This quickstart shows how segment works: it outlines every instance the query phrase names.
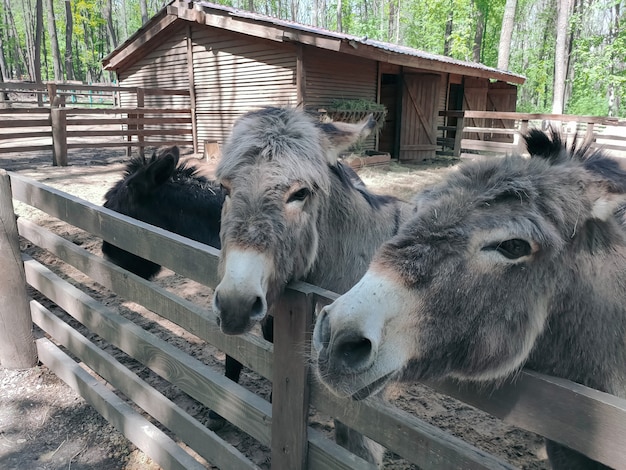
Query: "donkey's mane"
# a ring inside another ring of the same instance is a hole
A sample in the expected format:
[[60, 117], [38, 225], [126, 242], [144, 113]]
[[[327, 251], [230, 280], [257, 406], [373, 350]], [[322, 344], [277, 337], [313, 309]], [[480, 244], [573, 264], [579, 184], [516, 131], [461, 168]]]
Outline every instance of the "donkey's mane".
[[371, 192], [363, 185], [356, 185], [348, 173], [347, 166], [341, 162], [338, 162], [334, 165], [329, 165], [329, 168], [332, 173], [337, 176], [342, 185], [349, 191], [355, 191], [359, 193], [373, 209], [378, 209], [387, 204], [396, 202], [398, 199], [390, 195], [379, 195]]

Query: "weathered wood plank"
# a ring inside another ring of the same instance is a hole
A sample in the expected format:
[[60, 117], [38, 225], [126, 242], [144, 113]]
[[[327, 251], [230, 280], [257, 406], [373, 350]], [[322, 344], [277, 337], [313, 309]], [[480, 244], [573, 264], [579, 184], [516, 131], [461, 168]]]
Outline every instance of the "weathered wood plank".
[[308, 442], [307, 431], [309, 402], [308, 373], [309, 368], [305, 353], [306, 345], [310, 345], [311, 327], [314, 307], [313, 296], [301, 294], [288, 289], [274, 306], [274, 363], [272, 421], [272, 441], [271, 452], [273, 469], [287, 469], [296, 470], [305, 468]]
[[62, 308], [69, 314], [92, 331], [140, 362], [165, 379], [175, 384], [188, 395], [219, 413], [227, 420], [267, 446], [271, 444], [271, 407], [268, 402], [225, 377], [210, 367], [191, 357], [175, 347], [151, 334], [112, 310], [102, 305], [86, 294], [68, 283], [34, 260], [25, 261], [26, 278], [28, 283]]
[[462, 149], [483, 151], [498, 152], [510, 152], [518, 149], [516, 144], [497, 142], [485, 141], [480, 140], [462, 139], [461, 144]]
[[17, 226], [11, 194], [11, 182], [6, 170], [0, 169], [0, 258], [2, 262], [2, 268], [0, 272], [0, 297], [2, 304], [0, 311], [0, 367], [14, 369], [34, 367], [37, 363], [37, 357], [28, 305], [28, 296], [26, 290], [24, 267], [21, 259]]
[[[112, 130], [92, 130], [86, 131], [82, 130], [74, 131], [67, 131], [67, 137], [84, 137], [107, 136], [126, 136], [130, 135], [137, 136], [147, 136], [164, 135], [168, 136], [177, 135], [183, 135], [192, 134], [191, 128], [187, 129], [181, 128], [169, 128], [165, 129], [155, 129], [133, 130], [124, 130], [120, 129]], [[40, 133], [44, 135], [49, 135], [49, 133]]]
[[118, 142], [92, 143], [85, 142], [83, 143], [67, 143], [67, 149], [84, 148], [98, 148], [121, 147], [130, 146], [143, 148], [148, 147], [152, 147], [171, 146], [175, 145], [180, 146], [193, 146], [192, 140], [170, 140], [142, 142], [133, 141], [127, 142], [121, 140]]
[[210, 462], [221, 468], [253, 469], [257, 467], [235, 448], [208, 429], [178, 406], [145, 382], [107, 353], [103, 351], [36, 301], [31, 301], [30, 306], [33, 320], [36, 324], [99, 375], [178, 436], [184, 442]]
[[[219, 281], [217, 274], [219, 252], [214, 248], [122, 215], [52, 188], [34, 180], [12, 173], [11, 177], [13, 197], [20, 201], [33, 206], [82, 229], [94, 234], [139, 256], [154, 261], [198, 282], [210, 286], [216, 286]], [[143, 243], [136, 243], [140, 238]], [[202, 270], [196, 267], [202, 265]]]
[[233, 357], [249, 368], [271, 381], [272, 375], [272, 357], [273, 345], [252, 333], [238, 336], [227, 336], [221, 333], [214, 313], [209, 309], [204, 309], [184, 299], [177, 296], [153, 283], [131, 273], [91, 253], [69, 241], [24, 218], [19, 218], [18, 223], [19, 234], [34, 244], [47, 250], [102, 285], [128, 300], [136, 302], [178, 325]]
[[[50, 126], [50, 121], [47, 119], [21, 119], [17, 120], [13, 119], [9, 120], [4, 120], [0, 120], [0, 128], [8, 128], [25, 127]], [[2, 114], [0, 109], [0, 115]]]
[[0, 153], [14, 153], [18, 152], [39, 151], [48, 151], [53, 149], [53, 144], [47, 145], [38, 145], [22, 146], [18, 146], [6, 147], [0, 148]]
[[0, 134], [0, 140], [13, 140], [17, 138], [33, 138], [52, 137], [52, 132], [48, 130], [49, 131], [42, 131], [24, 132], [8, 134]]
[[311, 388], [311, 404], [319, 410], [336, 418], [345, 424], [363, 433], [424, 469], [513, 469], [514, 467], [487, 453], [478, 449], [458, 438], [452, 436], [438, 428], [378, 400], [370, 399], [360, 402], [347, 399], [341, 399], [333, 395], [313, 379], [310, 384]]
[[506, 422], [541, 435], [579, 451], [590, 457], [614, 468], [626, 468], [626, 448], [623, 443], [626, 432], [626, 400], [566, 380], [548, 376], [524, 369], [513, 381], [505, 384], [495, 390], [486, 390], [467, 384], [460, 385], [456, 382], [449, 381], [427, 384], [437, 390], [466, 402], [502, 419]]
[[78, 393], [119, 431], [144, 452], [165, 469], [190, 470], [194, 469], [201, 470], [206, 469], [159, 429], [144, 418], [105, 386], [82, 368], [46, 338], [37, 339], [37, 348], [41, 362]]

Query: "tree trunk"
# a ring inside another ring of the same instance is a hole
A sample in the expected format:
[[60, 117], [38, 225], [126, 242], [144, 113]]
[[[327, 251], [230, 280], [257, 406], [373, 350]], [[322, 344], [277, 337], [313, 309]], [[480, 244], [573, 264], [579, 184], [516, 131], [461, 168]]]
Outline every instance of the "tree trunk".
[[338, 32], [342, 32], [342, 0], [338, 0], [337, 3], [337, 11], [336, 9], [337, 17], [337, 30]]
[[46, 0], [48, 27], [48, 32], [50, 39], [52, 57], [54, 74], [54, 80], [58, 82], [63, 80], [63, 72], [62, 68], [56, 27], [56, 23], [54, 15], [54, 11], [53, 0]]
[[451, 8], [448, 13], [448, 17], [446, 23], [445, 29], [444, 44], [444, 56], [450, 56], [451, 50], [451, 38], [453, 26], [453, 12]]
[[145, 25], [148, 21], [149, 17], [148, 19], [147, 1], [145, 0], [141, 0], [139, 1], [141, 14], [142, 21], [142, 25]]
[[72, 49], [73, 33], [73, 17], [72, 13], [71, 0], [65, 0], [66, 27], [65, 34], [65, 56], [64, 54], [66, 76], [67, 80], [74, 80], [73, 59]]
[[498, 58], [497, 67], [498, 69], [507, 70], [509, 66], [510, 49], [516, 9], [517, 0], [506, 0], [502, 23], [498, 52]]
[[552, 111], [553, 114], [562, 114], [564, 110], [565, 84], [567, 77], [568, 48], [567, 45], [569, 20], [573, 3], [573, 0], [561, 0], [557, 2], [557, 22], [555, 55], [554, 76]]
[[112, 0], [106, 0], [104, 6], [104, 14], [106, 23], [107, 37], [107, 42], [109, 46], [109, 50], [112, 51], [117, 47], [117, 38], [113, 21], [113, 17], [112, 12], [113, 11]]
[[486, 19], [484, 13], [479, 9], [477, 9], [476, 20], [476, 29], [474, 37], [474, 42], [472, 51], [473, 61], [476, 62], [481, 62], [481, 55], [483, 39], [485, 28]]
[[33, 63], [34, 79], [36, 83], [41, 83], [42, 79], [41, 72], [41, 53], [43, 29], [43, 7], [42, 0], [36, 0], [35, 15], [34, 48]]

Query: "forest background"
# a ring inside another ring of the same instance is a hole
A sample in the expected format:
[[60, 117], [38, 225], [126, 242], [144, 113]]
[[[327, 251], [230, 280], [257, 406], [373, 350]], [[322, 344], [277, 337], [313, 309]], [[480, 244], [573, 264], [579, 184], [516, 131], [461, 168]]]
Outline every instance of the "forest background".
[[[519, 88], [517, 108], [520, 112], [552, 112], [574, 114], [626, 117], [626, 0], [229, 0], [213, 2], [327, 29], [408, 46], [429, 52], [509, 70], [526, 77], [526, 83]], [[116, 78], [101, 69], [101, 59], [136, 31], [155, 13], [168, 4], [169, 0], [0, 0], [0, 67], [2, 80], [110, 82]]]

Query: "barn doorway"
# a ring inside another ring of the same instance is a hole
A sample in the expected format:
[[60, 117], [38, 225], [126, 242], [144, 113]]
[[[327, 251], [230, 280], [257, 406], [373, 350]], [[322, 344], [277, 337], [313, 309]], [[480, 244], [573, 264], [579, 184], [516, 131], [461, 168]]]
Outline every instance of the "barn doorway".
[[379, 134], [378, 151], [385, 152], [390, 154], [392, 158], [397, 159], [399, 152], [399, 128], [397, 124], [400, 120], [401, 113], [400, 106], [400, 92], [401, 78], [399, 74], [391, 74], [383, 73], [381, 76], [380, 99], [380, 103], [384, 105], [387, 110], [385, 118], [384, 124]]

